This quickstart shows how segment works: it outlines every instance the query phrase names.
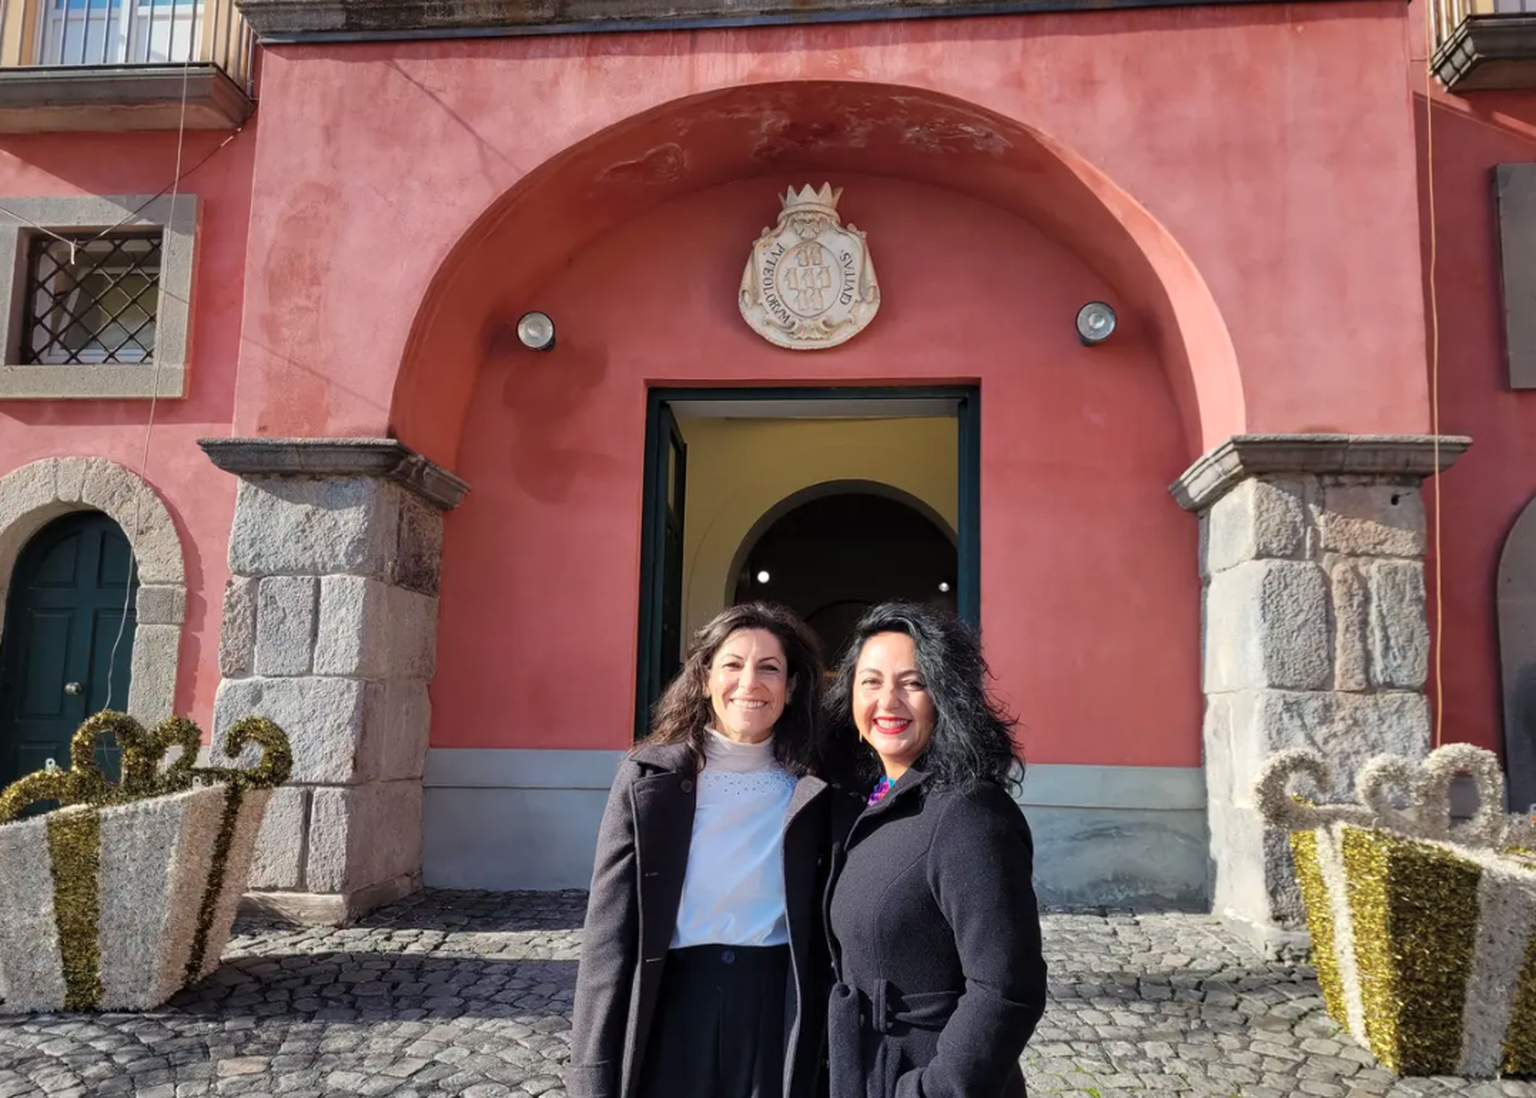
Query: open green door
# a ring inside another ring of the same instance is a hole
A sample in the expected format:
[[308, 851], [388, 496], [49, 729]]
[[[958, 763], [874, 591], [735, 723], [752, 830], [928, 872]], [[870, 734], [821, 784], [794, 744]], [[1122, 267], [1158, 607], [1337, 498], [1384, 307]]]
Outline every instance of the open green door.
[[663, 401], [654, 401], [649, 411], [647, 429], [646, 487], [642, 528], [642, 592], [639, 647], [640, 656], [635, 736], [642, 737], [649, 729], [651, 710], [681, 665], [684, 528], [687, 448], [671, 408]]

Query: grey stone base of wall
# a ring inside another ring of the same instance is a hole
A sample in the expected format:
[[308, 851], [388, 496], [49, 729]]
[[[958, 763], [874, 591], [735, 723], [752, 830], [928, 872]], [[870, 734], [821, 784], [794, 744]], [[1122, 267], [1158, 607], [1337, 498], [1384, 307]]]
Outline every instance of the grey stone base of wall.
[[[423, 881], [429, 887], [504, 890], [585, 889], [589, 884], [597, 831], [620, 751], [435, 749], [428, 752], [424, 785]], [[1045, 765], [1030, 768], [1021, 801], [1034, 833], [1036, 889], [1042, 904], [1209, 911], [1209, 861], [1202, 772], [1197, 768], [1116, 767]]]
[[239, 911], [241, 915], [274, 918], [303, 925], [344, 926], [374, 910], [418, 891], [422, 884], [420, 874], [410, 873], [349, 893], [310, 893], [291, 891], [254, 891], [243, 896]]
[[1311, 940], [1309, 932], [1299, 929], [1289, 929], [1269, 923], [1257, 921], [1235, 909], [1228, 908], [1212, 911], [1225, 925], [1258, 952], [1267, 958], [1281, 960], [1303, 960], [1310, 951]]

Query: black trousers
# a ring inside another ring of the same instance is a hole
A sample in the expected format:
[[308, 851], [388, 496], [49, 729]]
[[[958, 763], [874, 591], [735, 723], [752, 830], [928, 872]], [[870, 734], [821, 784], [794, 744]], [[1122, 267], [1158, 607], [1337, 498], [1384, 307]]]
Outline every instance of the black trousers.
[[707, 945], [669, 951], [666, 957], [657, 1006], [641, 1068], [638, 1098], [782, 1098], [785, 1044], [784, 1020], [790, 965], [788, 946], [754, 947]]

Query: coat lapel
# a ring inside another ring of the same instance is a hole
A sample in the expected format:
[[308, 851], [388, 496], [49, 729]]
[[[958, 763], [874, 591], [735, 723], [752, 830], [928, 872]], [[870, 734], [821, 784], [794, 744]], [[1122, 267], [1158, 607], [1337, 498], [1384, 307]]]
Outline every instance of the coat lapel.
[[633, 1095], [643, 1062], [644, 1036], [650, 1032], [665, 959], [674, 929], [688, 858], [696, 800], [695, 782], [686, 746], [669, 744], [641, 746], [631, 757], [648, 771], [634, 782], [631, 792], [638, 875], [640, 947], [637, 993], [631, 1008], [630, 1042], [620, 1094]]
[[806, 774], [798, 779], [794, 788], [787, 811], [785, 827], [786, 833], [799, 813], [810, 805], [828, 788], [828, 784], [820, 778]]
[[677, 913], [688, 859], [696, 801], [695, 777], [690, 767], [687, 751], [682, 745], [661, 745], [640, 749], [634, 759], [659, 770], [638, 779], [633, 785], [634, 819], [640, 888], [642, 964], [657, 965], [669, 947]]

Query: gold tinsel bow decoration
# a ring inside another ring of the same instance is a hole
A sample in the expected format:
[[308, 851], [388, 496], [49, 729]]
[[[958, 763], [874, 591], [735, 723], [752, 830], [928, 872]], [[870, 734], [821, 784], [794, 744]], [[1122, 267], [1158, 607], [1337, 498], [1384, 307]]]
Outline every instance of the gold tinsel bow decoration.
[[[148, 730], [126, 713], [105, 710], [85, 720], [71, 739], [71, 767], [67, 770], [52, 768], [27, 775], [0, 792], [0, 825], [16, 819], [27, 807], [42, 801], [58, 801], [61, 806], [86, 805], [101, 807], [186, 791], [199, 781], [206, 784], [227, 783], [251, 789], [276, 787], [286, 781], [291, 773], [292, 757], [288, 738], [279, 726], [263, 717], [247, 717], [235, 723], [225, 736], [224, 753], [234, 759], [251, 743], [263, 749], [259, 763], [249, 768], [195, 767], [202, 736], [197, 724], [185, 718], [169, 717]], [[121, 754], [121, 781], [113, 784], [102, 773], [95, 756], [98, 741], [109, 733], [115, 735]], [[173, 746], [181, 750], [165, 770], [159, 768]]]
[[[1536, 847], [1536, 820], [1504, 813], [1505, 783], [1501, 766], [1495, 753], [1467, 744], [1448, 744], [1435, 750], [1418, 766], [1400, 756], [1385, 754], [1374, 757], [1361, 768], [1355, 781], [1355, 804], [1316, 804], [1289, 791], [1293, 778], [1308, 778], [1321, 790], [1333, 785], [1332, 771], [1316, 751], [1292, 748], [1271, 755], [1262, 764], [1254, 789], [1257, 807], [1269, 825], [1292, 831], [1304, 831], [1340, 823], [1383, 829], [1412, 837], [1492, 850], [1521, 851]], [[1469, 821], [1452, 822], [1450, 792], [1453, 781], [1462, 772], [1470, 773], [1478, 793], [1478, 809]], [[1393, 791], [1403, 803], [1394, 804]]]

